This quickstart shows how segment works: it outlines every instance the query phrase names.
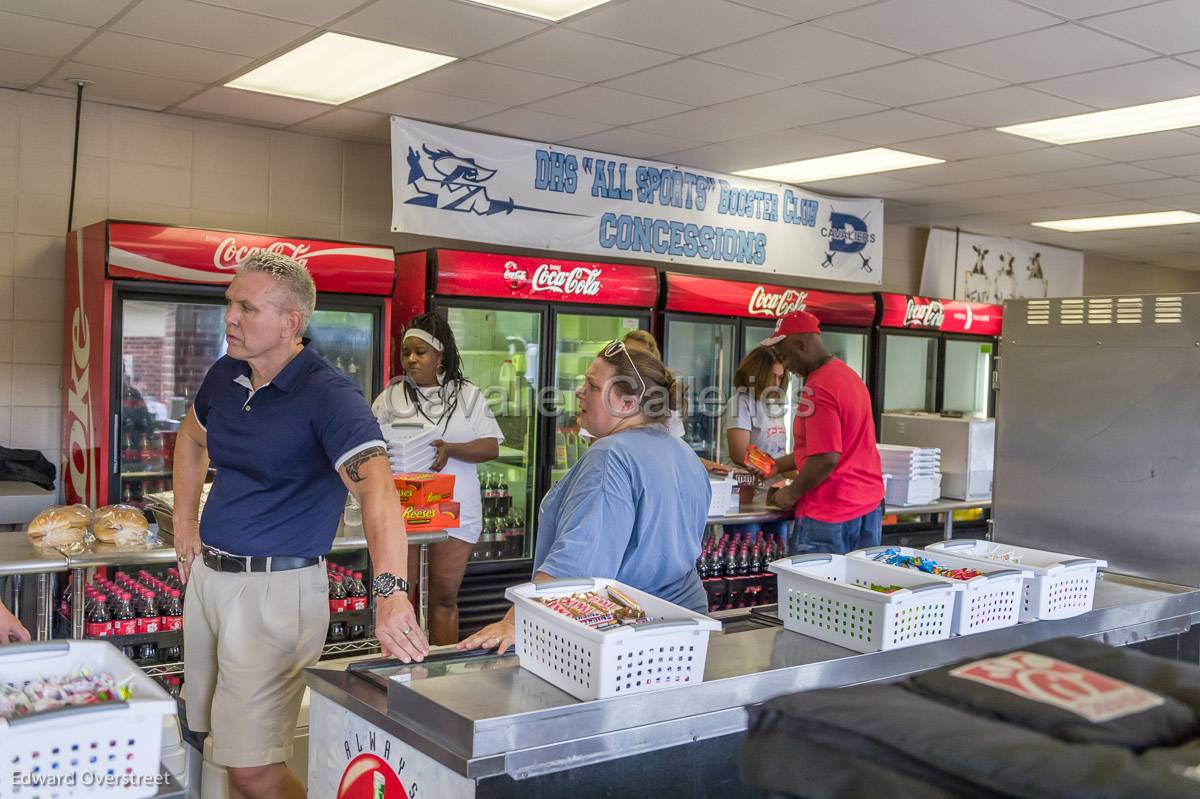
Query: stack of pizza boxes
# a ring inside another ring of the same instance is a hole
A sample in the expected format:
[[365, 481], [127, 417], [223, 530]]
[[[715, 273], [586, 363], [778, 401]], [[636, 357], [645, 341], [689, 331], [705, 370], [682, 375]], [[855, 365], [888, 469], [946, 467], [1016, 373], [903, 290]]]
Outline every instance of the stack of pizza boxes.
[[454, 501], [455, 476], [451, 474], [424, 472], [394, 474], [394, 482], [403, 507], [406, 532], [411, 533], [459, 528], [460, 512], [459, 502]]

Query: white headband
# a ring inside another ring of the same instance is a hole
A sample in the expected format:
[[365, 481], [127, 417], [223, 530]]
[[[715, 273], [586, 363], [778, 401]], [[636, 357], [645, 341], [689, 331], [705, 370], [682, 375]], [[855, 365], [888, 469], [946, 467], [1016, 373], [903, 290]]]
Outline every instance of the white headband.
[[404, 332], [403, 339], [413, 337], [425, 341], [436, 350], [440, 352], [444, 351], [444, 347], [442, 343], [439, 339], [423, 329], [417, 328], [409, 328]]

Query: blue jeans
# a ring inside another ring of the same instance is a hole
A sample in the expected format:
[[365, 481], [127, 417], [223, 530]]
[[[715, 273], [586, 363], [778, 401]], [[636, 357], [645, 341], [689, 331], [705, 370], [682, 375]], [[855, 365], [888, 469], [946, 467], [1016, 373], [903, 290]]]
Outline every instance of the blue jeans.
[[790, 537], [793, 524], [793, 520], [784, 520], [786, 521], [768, 522], [757, 524], [752, 523], [733, 525], [722, 525], [722, 531], [731, 534], [739, 534], [747, 532], [760, 531], [765, 535], [775, 534], [780, 541], [787, 542]]
[[882, 503], [878, 508], [860, 517], [840, 523], [830, 523], [808, 518], [797, 519], [789, 544], [789, 554], [826, 553], [844, 554], [857, 549], [880, 545], [883, 510]]

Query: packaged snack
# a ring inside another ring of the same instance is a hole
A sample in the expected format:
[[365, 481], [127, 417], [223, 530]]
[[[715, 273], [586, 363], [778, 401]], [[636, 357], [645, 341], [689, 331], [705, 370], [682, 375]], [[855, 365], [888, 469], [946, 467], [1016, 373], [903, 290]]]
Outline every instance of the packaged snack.
[[776, 464], [775, 459], [752, 444], [748, 448], [745, 461], [746, 465], [765, 477], [772, 476], [776, 471]]
[[455, 501], [445, 501], [430, 505], [408, 505], [404, 507], [403, 514], [407, 532], [420, 532], [459, 528], [460, 512], [460, 504]]
[[402, 505], [428, 506], [453, 500], [454, 496], [455, 478], [454, 474], [432, 473], [405, 473], [392, 476]]

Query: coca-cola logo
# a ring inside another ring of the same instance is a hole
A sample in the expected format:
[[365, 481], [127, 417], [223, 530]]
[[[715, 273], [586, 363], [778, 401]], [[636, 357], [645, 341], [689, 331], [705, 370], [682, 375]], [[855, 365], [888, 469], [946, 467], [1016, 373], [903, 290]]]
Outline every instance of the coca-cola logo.
[[600, 279], [602, 272], [600, 268], [575, 267], [568, 270], [558, 265], [540, 264], [534, 273], [531, 285], [531, 292], [550, 292], [560, 294], [592, 297], [598, 295], [602, 287]]
[[509, 288], [515, 291], [528, 282], [528, 276], [525, 270], [513, 261], [510, 260], [505, 262], [504, 267], [503, 278]]
[[226, 271], [236, 269], [246, 258], [255, 253], [264, 251], [276, 253], [288, 256], [302, 263], [306, 262], [307, 254], [311, 245], [282, 240], [273, 242], [265, 248], [247, 245], [239, 245], [235, 237], [228, 237], [219, 244], [214, 252], [213, 261], [214, 265], [217, 269]]
[[781, 317], [796, 311], [805, 310], [808, 292], [789, 289], [782, 292], [774, 292], [766, 290], [763, 286], [756, 286], [748, 304], [748, 314]]
[[945, 308], [939, 300], [931, 300], [927, 303], [918, 304], [911, 296], [907, 301], [905, 317], [903, 327], [920, 327], [938, 329], [942, 328], [945, 318]]
[[76, 245], [78, 296], [72, 313], [71, 336], [72, 359], [67, 394], [68, 449], [66, 459], [70, 477], [70, 487], [75, 493], [75, 498], [93, 507], [97, 505], [98, 480], [93, 473], [92, 431], [93, 427], [90, 386], [90, 328], [84, 304], [83, 234], [77, 234]]

